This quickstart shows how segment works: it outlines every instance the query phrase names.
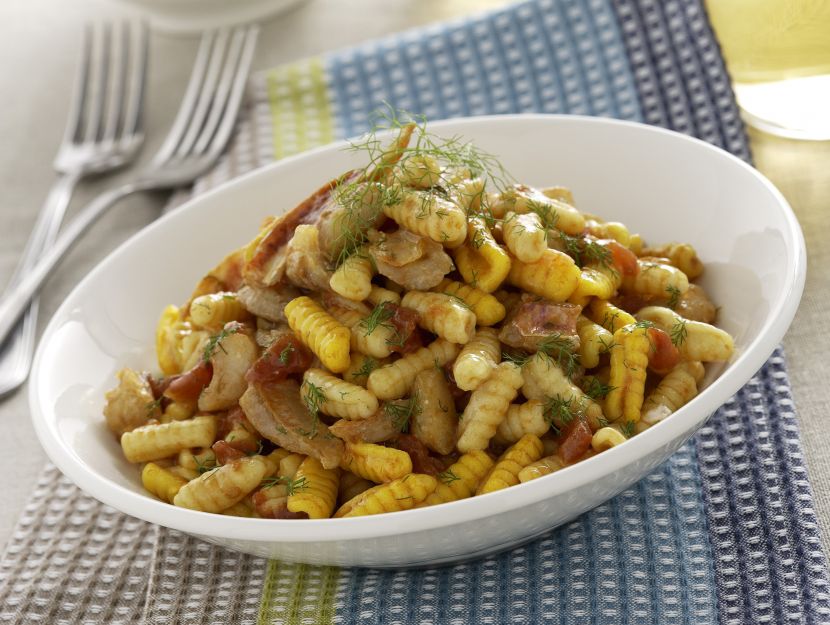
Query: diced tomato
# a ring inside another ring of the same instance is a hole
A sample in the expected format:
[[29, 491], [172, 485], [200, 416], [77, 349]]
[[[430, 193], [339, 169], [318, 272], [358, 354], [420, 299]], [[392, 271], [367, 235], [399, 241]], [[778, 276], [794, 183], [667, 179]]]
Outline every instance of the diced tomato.
[[179, 402], [195, 404], [198, 400], [199, 396], [202, 391], [211, 381], [213, 372], [211, 363], [205, 361], [201, 361], [187, 372], [175, 376], [171, 376], [169, 384], [164, 392], [164, 396], [174, 401]]
[[278, 382], [293, 374], [302, 373], [310, 367], [313, 359], [313, 354], [297, 337], [291, 334], [285, 334], [272, 343], [259, 359], [248, 371], [246, 378], [249, 382], [264, 384]]
[[418, 350], [422, 345], [420, 335], [416, 330], [420, 316], [417, 311], [391, 303], [386, 303], [385, 307], [394, 312], [388, 322], [392, 324], [396, 331], [396, 343], [390, 346], [392, 351], [405, 354]]
[[639, 270], [636, 255], [627, 248], [617, 241], [610, 239], [604, 239], [597, 242], [610, 251], [612, 256], [612, 263], [622, 276], [636, 276]]
[[211, 446], [216, 456], [218, 463], [224, 465], [246, 456], [246, 452], [238, 449], [226, 441], [222, 440], [218, 440]]
[[678, 350], [672, 342], [670, 337], [664, 330], [652, 327], [648, 329], [648, 334], [651, 346], [649, 353], [649, 367], [655, 372], [661, 375], [665, 375], [675, 367], [681, 358]]
[[592, 437], [592, 432], [584, 417], [579, 416], [566, 425], [560, 434], [557, 440], [559, 447], [559, 453], [563, 461], [567, 464], [573, 463], [582, 456], [590, 448]]

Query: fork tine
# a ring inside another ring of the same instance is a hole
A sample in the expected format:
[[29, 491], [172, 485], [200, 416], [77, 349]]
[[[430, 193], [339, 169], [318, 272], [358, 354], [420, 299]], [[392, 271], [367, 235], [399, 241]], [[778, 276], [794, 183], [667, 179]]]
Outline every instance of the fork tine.
[[120, 23], [113, 28], [111, 51], [111, 87], [107, 96], [108, 100], [105, 107], [106, 113], [102, 137], [105, 142], [112, 142], [115, 138], [124, 104], [126, 81], [125, 77], [128, 67], [129, 32], [126, 23]]
[[125, 29], [129, 36], [129, 45], [124, 48], [129, 51], [130, 61], [129, 84], [125, 93], [127, 100], [123, 113], [122, 138], [130, 138], [142, 132], [143, 124], [143, 110], [144, 94], [146, 86], [146, 72], [148, 60], [149, 36], [147, 24], [142, 21], [136, 27], [134, 23]]
[[85, 122], [84, 141], [90, 143], [96, 141], [100, 131], [107, 90], [110, 38], [110, 32], [109, 25], [100, 25], [92, 30], [98, 34], [93, 39], [93, 49], [92, 80], [87, 82], [89, 101], [88, 113]]
[[218, 33], [211, 56], [210, 63], [205, 79], [200, 91], [198, 101], [184, 137], [176, 150], [176, 156], [185, 156], [190, 152], [203, 126], [216, 90], [217, 83], [230, 36], [228, 29], [221, 29]]
[[87, 89], [92, 50], [92, 39], [91, 24], [87, 23], [84, 27], [81, 58], [77, 68], [73, 85], [67, 122], [64, 134], [64, 143], [72, 143], [80, 139], [80, 134], [82, 127], [82, 121]]
[[225, 110], [220, 124], [210, 144], [209, 154], [215, 155], [224, 150], [236, 121], [238, 111], [242, 101], [251, 63], [253, 59], [260, 27], [254, 25], [247, 28], [243, 50]]
[[195, 62], [186, 91], [173, 124], [164, 142], [153, 160], [156, 164], [166, 162], [173, 153], [180, 142], [191, 116], [199, 94], [203, 78], [208, 62], [216, 35], [215, 31], [203, 33]]
[[232, 83], [237, 71], [237, 67], [245, 38], [245, 30], [241, 28], [236, 28], [233, 33], [228, 53], [226, 57], [220, 80], [214, 94], [207, 119], [200, 131], [199, 136], [193, 148], [192, 152], [196, 154], [202, 154], [207, 147], [221, 118], [231, 90]]

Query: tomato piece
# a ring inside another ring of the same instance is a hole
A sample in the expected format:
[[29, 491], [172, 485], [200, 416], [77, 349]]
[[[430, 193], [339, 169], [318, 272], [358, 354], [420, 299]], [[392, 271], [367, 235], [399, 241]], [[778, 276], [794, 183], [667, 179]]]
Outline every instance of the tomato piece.
[[661, 375], [665, 375], [675, 367], [680, 360], [680, 355], [679, 351], [672, 342], [670, 337], [664, 330], [652, 327], [648, 329], [648, 335], [651, 346], [649, 353], [649, 367], [655, 372]]
[[211, 447], [215, 454], [219, 464], [224, 465], [246, 456], [246, 452], [236, 448], [226, 441], [220, 440], [214, 443]]
[[615, 268], [623, 276], [636, 276], [639, 270], [637, 260], [637, 256], [629, 249], [617, 241], [610, 239], [604, 239], [597, 242], [611, 252], [611, 261]]
[[249, 370], [245, 377], [249, 382], [263, 384], [279, 382], [285, 379], [288, 375], [302, 373], [310, 367], [313, 360], [313, 354], [294, 334], [285, 334], [276, 339]]
[[169, 384], [164, 392], [164, 396], [176, 402], [195, 404], [198, 400], [200, 394], [205, 387], [210, 384], [213, 374], [211, 362], [204, 361], [200, 361], [197, 365], [185, 373], [174, 376], [171, 376]]
[[593, 434], [584, 417], [580, 416], [571, 421], [561, 432], [557, 440], [559, 444], [559, 454], [564, 462], [568, 464], [572, 463], [581, 458], [590, 447]]

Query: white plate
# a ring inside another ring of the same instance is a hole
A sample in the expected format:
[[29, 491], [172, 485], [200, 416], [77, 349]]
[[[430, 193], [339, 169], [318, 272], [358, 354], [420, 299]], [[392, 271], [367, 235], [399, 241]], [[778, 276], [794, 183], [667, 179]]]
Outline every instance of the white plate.
[[115, 384], [114, 373], [123, 366], [155, 370], [153, 340], [155, 324], [164, 305], [184, 301], [202, 274], [229, 251], [253, 238], [262, 217], [289, 209], [326, 181], [361, 163], [361, 156], [342, 150], [342, 144], [319, 149], [253, 172], [199, 197], [139, 233], [103, 261], [68, 297], [48, 326], [35, 361], [29, 396], [35, 429], [49, 457], [66, 475], [92, 496], [128, 514], [189, 533], [236, 550], [294, 561], [335, 565], [396, 566], [435, 564], [463, 559], [515, 545], [567, 521], [625, 489], [662, 462], [761, 367], [789, 327], [803, 289], [806, 261], [802, 234], [790, 207], [771, 183], [742, 161], [701, 141], [654, 127], [599, 118], [527, 115], [474, 118], [434, 123], [431, 130], [443, 135], [460, 134], [499, 157], [516, 179], [535, 185], [563, 184], [573, 189], [580, 209], [624, 222], [651, 242], [681, 240], [693, 243], [707, 266], [702, 282], [721, 309], [719, 324], [736, 338], [737, 354], [728, 366], [696, 399], [660, 424], [616, 448], [552, 475], [502, 491], [436, 507], [373, 517], [308, 521], [246, 519], [201, 513], [161, 503], [142, 492], [138, 468], [124, 461], [119, 445], [105, 427], [101, 415], [104, 391]]

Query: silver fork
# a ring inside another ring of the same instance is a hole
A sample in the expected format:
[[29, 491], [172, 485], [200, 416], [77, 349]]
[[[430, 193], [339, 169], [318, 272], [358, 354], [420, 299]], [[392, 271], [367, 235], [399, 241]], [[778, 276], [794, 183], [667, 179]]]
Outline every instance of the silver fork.
[[[141, 117], [146, 67], [148, 39], [146, 26], [124, 22], [115, 26], [108, 24], [87, 25], [84, 31], [81, 61], [76, 75], [66, 129], [54, 163], [55, 170], [61, 175], [50, 190], [8, 288], [14, 287], [29, 272], [43, 252], [54, 243], [76, 184], [84, 177], [111, 171], [134, 160], [143, 141]], [[38, 299], [34, 297], [12, 335], [0, 347], [0, 397], [18, 387], [27, 377], [34, 350], [38, 311]]]
[[102, 215], [118, 201], [135, 192], [176, 188], [190, 184], [216, 162], [228, 143], [241, 103], [258, 33], [256, 25], [208, 33], [203, 36], [188, 86], [177, 116], [165, 141], [146, 169], [130, 181], [117, 188], [104, 192], [83, 209], [59, 237], [55, 243], [21, 279], [19, 283], [0, 300], [0, 342], [4, 339], [50, 273], [79, 237]]

